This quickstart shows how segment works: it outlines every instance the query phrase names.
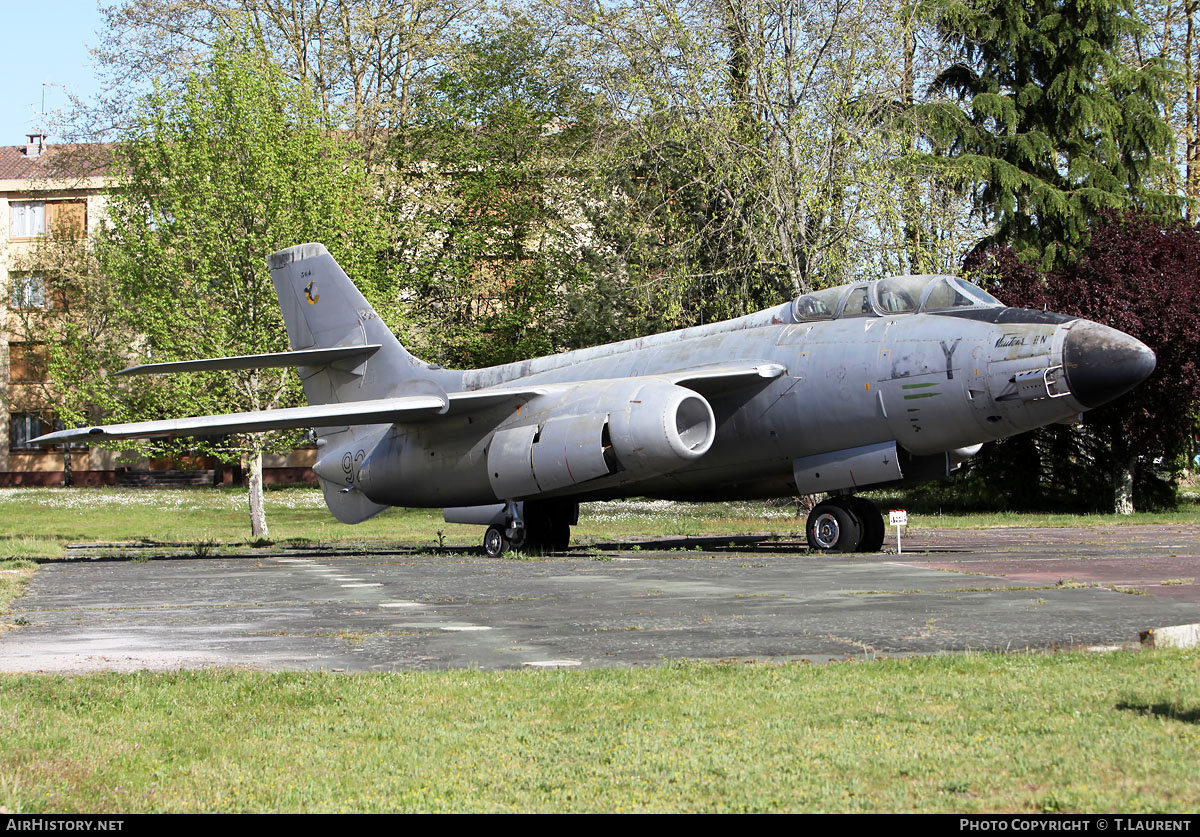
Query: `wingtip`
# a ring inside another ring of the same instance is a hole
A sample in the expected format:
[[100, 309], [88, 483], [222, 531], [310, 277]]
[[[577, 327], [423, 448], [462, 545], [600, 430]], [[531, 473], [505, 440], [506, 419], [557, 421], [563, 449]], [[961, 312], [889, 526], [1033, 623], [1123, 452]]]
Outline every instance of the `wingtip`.
[[90, 427], [88, 428], [79, 428], [56, 431], [30, 439], [28, 444], [46, 445], [68, 443], [91, 440], [100, 440], [108, 438], [103, 427]]

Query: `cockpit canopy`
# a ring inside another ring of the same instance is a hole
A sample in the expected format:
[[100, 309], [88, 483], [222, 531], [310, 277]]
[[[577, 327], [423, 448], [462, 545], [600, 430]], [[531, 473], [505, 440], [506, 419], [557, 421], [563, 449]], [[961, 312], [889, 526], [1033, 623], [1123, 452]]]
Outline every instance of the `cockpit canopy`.
[[862, 317], [873, 317], [922, 312], [957, 310], [969, 307], [994, 307], [1004, 305], [982, 289], [959, 278], [943, 275], [930, 275], [926, 274], [891, 277], [830, 288], [799, 297], [793, 303], [793, 315], [797, 321], [808, 321]]

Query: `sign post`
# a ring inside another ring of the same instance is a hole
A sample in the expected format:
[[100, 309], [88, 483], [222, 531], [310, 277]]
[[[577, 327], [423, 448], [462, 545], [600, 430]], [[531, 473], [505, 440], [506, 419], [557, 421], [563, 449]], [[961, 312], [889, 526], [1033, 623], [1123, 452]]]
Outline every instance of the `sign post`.
[[907, 526], [907, 514], [906, 510], [890, 510], [889, 515], [889, 519], [890, 525], [896, 526], [897, 544], [897, 553], [902, 555], [901, 527]]

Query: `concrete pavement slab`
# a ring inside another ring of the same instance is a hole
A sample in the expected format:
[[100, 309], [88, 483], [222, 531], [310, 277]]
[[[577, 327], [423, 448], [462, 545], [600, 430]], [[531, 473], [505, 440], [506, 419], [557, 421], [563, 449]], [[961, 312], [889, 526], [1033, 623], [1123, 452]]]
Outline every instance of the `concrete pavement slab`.
[[1195, 583], [1200, 527], [1136, 526], [1111, 532], [1092, 529], [999, 531], [917, 530], [905, 539], [906, 555], [815, 557], [768, 539], [672, 539], [643, 544], [640, 550], [590, 547], [535, 561], [487, 558], [475, 551], [429, 555], [406, 549], [249, 550], [217, 557], [181, 557], [153, 547], [130, 550], [125, 558], [52, 562], [39, 568], [26, 595], [15, 602], [7, 621], [22, 624], [0, 635], [0, 670], [65, 672], [227, 666], [267, 669], [381, 671], [467, 667], [498, 669], [537, 666], [601, 667], [650, 665], [671, 659], [828, 660], [955, 651], [1136, 644], [1140, 630], [1200, 621], [1200, 587]]

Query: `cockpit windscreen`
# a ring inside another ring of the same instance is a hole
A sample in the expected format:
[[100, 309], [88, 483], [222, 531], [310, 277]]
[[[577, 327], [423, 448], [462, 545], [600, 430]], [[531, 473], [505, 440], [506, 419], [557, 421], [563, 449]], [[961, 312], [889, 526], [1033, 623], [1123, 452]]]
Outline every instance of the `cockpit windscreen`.
[[849, 317], [884, 316], [922, 312], [957, 310], [967, 307], [991, 307], [1003, 304], [980, 288], [956, 277], [941, 275], [906, 275], [826, 289], [799, 297], [793, 302], [793, 315], [797, 321], [815, 321]]

